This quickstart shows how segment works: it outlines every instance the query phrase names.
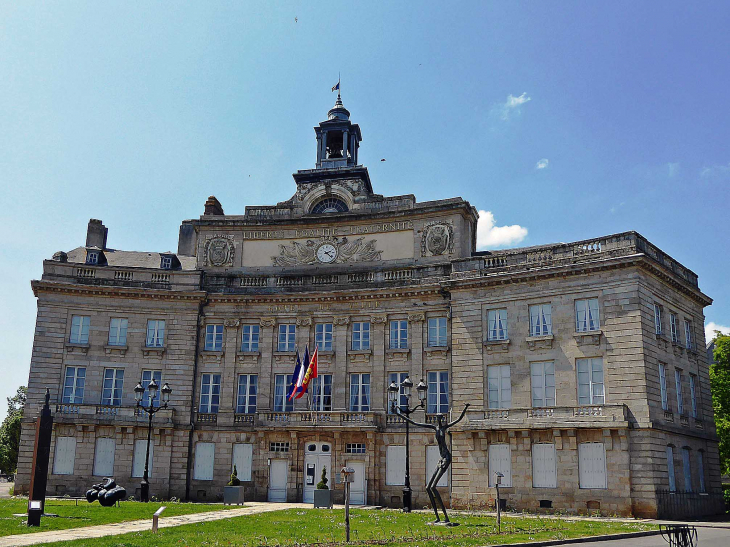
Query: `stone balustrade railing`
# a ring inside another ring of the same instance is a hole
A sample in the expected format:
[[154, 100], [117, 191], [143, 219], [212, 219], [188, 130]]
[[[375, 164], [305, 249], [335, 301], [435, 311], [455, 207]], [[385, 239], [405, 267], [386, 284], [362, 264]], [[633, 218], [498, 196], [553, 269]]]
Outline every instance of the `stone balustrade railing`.
[[470, 425], [481, 427], [487, 426], [499, 428], [515, 428], [539, 426], [544, 427], [595, 427], [604, 424], [620, 425], [628, 420], [627, 409], [622, 403], [615, 405], [595, 405], [530, 408], [492, 409], [481, 411], [470, 411], [466, 414], [468, 419], [463, 427], [468, 429]]
[[261, 412], [257, 414], [255, 425], [263, 427], [316, 427], [343, 426], [374, 427], [378, 425], [377, 416], [374, 412], [325, 411], [324, 411], [306, 411], [302, 412]]
[[[148, 415], [142, 410], [134, 406], [79, 404], [56, 403], [54, 418], [58, 421], [67, 420], [82, 423], [99, 421], [104, 422], [111, 421], [122, 424], [127, 423], [140, 423], [144, 424], [148, 422]], [[175, 409], [169, 408], [161, 410], [155, 414], [153, 424], [171, 424]]]

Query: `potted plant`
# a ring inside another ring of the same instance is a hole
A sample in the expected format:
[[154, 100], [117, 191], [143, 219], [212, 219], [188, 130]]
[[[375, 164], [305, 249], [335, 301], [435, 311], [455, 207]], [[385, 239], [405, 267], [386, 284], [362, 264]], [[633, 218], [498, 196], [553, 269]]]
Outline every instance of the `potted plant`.
[[235, 465], [228, 484], [224, 488], [224, 504], [244, 504], [244, 486], [241, 485], [241, 481], [238, 479], [236, 466]]
[[333, 504], [332, 496], [332, 492], [327, 485], [328, 481], [326, 471], [326, 467], [323, 467], [320, 482], [316, 485], [316, 489], [314, 492], [314, 508], [332, 508]]

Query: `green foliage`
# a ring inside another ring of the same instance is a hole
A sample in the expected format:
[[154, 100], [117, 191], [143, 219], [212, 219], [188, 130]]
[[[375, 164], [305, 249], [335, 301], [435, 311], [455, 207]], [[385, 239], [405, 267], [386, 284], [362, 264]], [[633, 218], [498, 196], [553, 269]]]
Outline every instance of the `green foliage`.
[[18, 450], [20, 442], [21, 423], [24, 408], [27, 396], [27, 389], [24, 385], [17, 389], [16, 394], [12, 397], [7, 398], [8, 410], [8, 415], [0, 426], [0, 470], [6, 473], [11, 474], [15, 473], [17, 468], [18, 454]]
[[715, 363], [710, 368], [710, 376], [713, 408], [719, 444], [721, 471], [724, 475], [730, 473], [730, 336], [721, 335], [718, 331], [715, 341], [714, 357]]
[[229, 481], [226, 486], [240, 486], [241, 481], [238, 479], [237, 474], [237, 468], [235, 464], [234, 463], [234, 468]]
[[316, 485], [316, 488], [320, 490], [329, 489], [327, 484], [328, 480], [326, 474], [326, 467], [323, 466], [320, 482]]

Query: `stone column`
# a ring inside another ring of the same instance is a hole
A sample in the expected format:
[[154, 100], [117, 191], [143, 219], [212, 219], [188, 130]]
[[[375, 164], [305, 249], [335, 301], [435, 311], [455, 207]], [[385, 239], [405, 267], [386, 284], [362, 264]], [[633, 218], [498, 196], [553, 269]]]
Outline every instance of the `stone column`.
[[385, 326], [387, 319], [387, 315], [383, 314], [371, 316], [371, 342], [373, 355], [370, 391], [371, 403], [371, 410], [377, 412], [381, 412], [386, 409], [387, 399], [387, 381], [385, 369]]
[[323, 156], [322, 139], [322, 134], [318, 133], [316, 139], [317, 137], [317, 161], [316, 166], [317, 168], [321, 168], [321, 160]]
[[260, 354], [260, 364], [258, 380], [257, 407], [257, 412], [268, 411], [272, 410], [273, 394], [273, 381], [274, 383], [273, 368], [274, 330], [276, 323], [275, 318], [262, 318], [260, 321], [260, 339], [259, 344]]
[[333, 372], [333, 411], [346, 411], [349, 407], [349, 378], [348, 369], [347, 338], [349, 321], [349, 317], [334, 317], [334, 332], [335, 364]]
[[224, 324], [224, 353], [221, 360], [221, 391], [219, 411], [217, 419], [219, 424], [230, 425], [234, 424], [234, 416], [236, 405], [237, 386], [236, 367], [236, 355], [238, 336], [238, 328], [240, 324], [240, 320], [236, 319], [225, 319]]
[[343, 148], [342, 152], [343, 156], [343, 159], [347, 160], [348, 141], [349, 137], [349, 133], [346, 129], [343, 132]]

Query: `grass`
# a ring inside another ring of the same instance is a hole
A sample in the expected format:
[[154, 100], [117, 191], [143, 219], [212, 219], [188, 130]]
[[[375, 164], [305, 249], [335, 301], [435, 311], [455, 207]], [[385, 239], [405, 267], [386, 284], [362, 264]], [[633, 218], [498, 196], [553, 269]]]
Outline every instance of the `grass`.
[[53, 546], [122, 547], [153, 546], [160, 547], [235, 546], [254, 547], [300, 547], [310, 545], [333, 547], [340, 545], [421, 547], [462, 546], [466, 547], [597, 535], [652, 530], [655, 526], [638, 523], [521, 517], [503, 517], [501, 534], [497, 532], [495, 517], [472, 513], [452, 513], [454, 521], [461, 524], [456, 527], [428, 526], [434, 514], [422, 512], [406, 514], [396, 510], [351, 510], [351, 544], [345, 543], [344, 510], [289, 509], [282, 511], [237, 517], [214, 522], [193, 524], [161, 529], [158, 534], [139, 532], [96, 539], [52, 543]]
[[[79, 501], [77, 507], [74, 501], [50, 499], [46, 501], [45, 512], [59, 515], [56, 517], [42, 517], [40, 527], [27, 527], [27, 498], [0, 499], [0, 536], [66, 529], [151, 518], [153, 513], [162, 505], [167, 507], [162, 516], [173, 516], [219, 510], [236, 507], [217, 504], [205, 504], [170, 502], [155, 502], [145, 503], [130, 501], [122, 501], [119, 507], [102, 507], [96, 502], [90, 504], [85, 501]], [[23, 512], [23, 516], [12, 516]]]

